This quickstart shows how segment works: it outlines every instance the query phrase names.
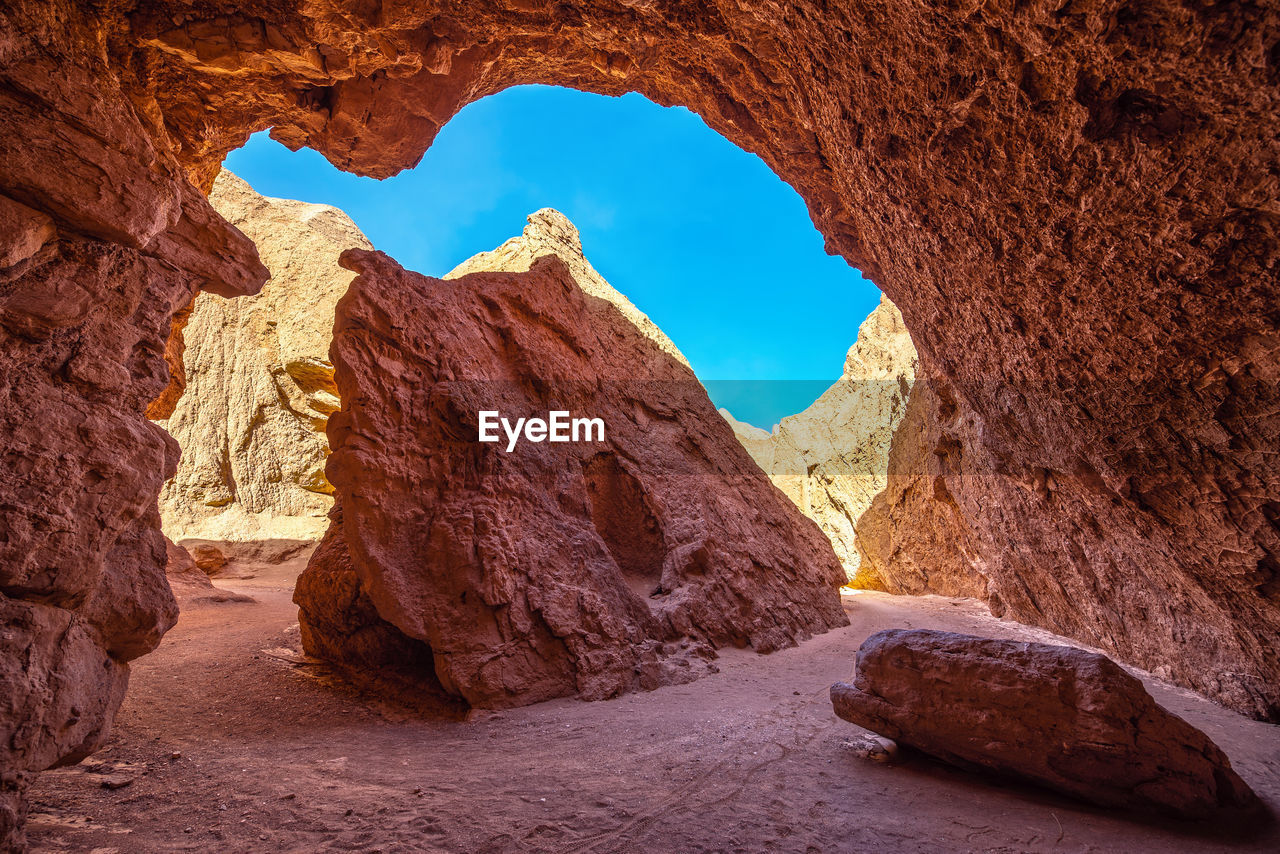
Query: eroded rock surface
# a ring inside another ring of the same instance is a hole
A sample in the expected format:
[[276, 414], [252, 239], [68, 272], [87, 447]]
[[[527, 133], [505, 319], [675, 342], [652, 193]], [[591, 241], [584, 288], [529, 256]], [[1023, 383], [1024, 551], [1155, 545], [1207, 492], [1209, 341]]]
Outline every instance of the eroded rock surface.
[[860, 558], [854, 541], [859, 519], [887, 484], [890, 445], [894, 432], [905, 413], [918, 357], [897, 308], [884, 297], [861, 325], [856, 340], [848, 352], [840, 379], [802, 412], [784, 419], [769, 433], [738, 421], [726, 410], [722, 412], [749, 453], [774, 482], [827, 535], [854, 586], [877, 586], [858, 577]]
[[185, 391], [166, 420], [158, 422], [182, 445], [182, 456], [175, 476], [166, 482], [159, 501], [165, 532], [174, 540], [197, 539], [240, 541], [275, 539], [318, 539], [325, 529], [333, 491], [323, 473], [329, 445], [323, 431], [328, 417], [339, 405], [328, 354], [335, 305], [353, 276], [337, 264], [340, 253], [347, 248], [372, 248], [348, 216], [333, 207], [261, 196], [235, 175], [225, 170], [217, 177], [209, 200], [216, 210], [252, 240], [272, 276], [256, 296], [230, 300], [211, 294], [198, 295], [183, 328]]
[[935, 594], [985, 599], [1001, 612], [999, 596], [984, 569], [981, 548], [968, 524], [957, 496], [983, 495], [982, 487], [975, 488], [977, 479], [993, 476], [964, 455], [960, 432], [973, 429], [971, 414], [962, 415], [953, 397], [945, 407], [938, 398], [939, 389], [947, 395], [946, 386], [937, 380], [920, 380], [912, 391], [904, 416], [892, 438], [885, 488], [876, 496], [860, 518], [855, 541], [861, 559], [857, 582], [861, 587], [908, 595]]
[[[250, 246], [202, 200], [226, 154], [265, 126], [289, 146], [311, 145], [343, 169], [382, 177], [414, 164], [446, 121], [467, 103], [516, 83], [549, 83], [686, 105], [797, 188], [831, 249], [865, 271], [901, 310], [927, 375], [946, 381], [948, 405], [975, 427], [954, 436], [981, 479], [950, 484], [978, 562], [1010, 615], [1092, 643], [1252, 715], [1280, 720], [1280, 533], [1277, 528], [1280, 331], [1275, 200], [1279, 196], [1280, 10], [1260, 3], [1120, 2], [962, 6], [792, 2], [520, 4], [491, 0], [429, 4], [128, 3], [16, 0], [0, 8], [0, 189], [7, 200], [3, 241], [0, 429], [9, 439], [0, 473], [5, 541], [0, 589], [34, 647], [69, 655], [81, 636], [54, 626], [73, 617], [99, 652], [128, 624], [163, 626], [161, 593], [164, 553], [153, 508], [171, 449], [141, 415], [166, 384], [163, 356], [170, 318], [201, 288], [227, 295], [252, 291], [266, 277]], [[112, 694], [77, 685], [92, 702], [64, 704], [28, 691], [43, 675], [25, 670], [3, 696], [15, 697], [4, 731], [68, 733], [105, 726]], [[4, 768], [30, 769], [58, 751], [1, 738]], [[146, 621], [117, 621], [106, 602], [149, 602]], [[73, 756], [75, 735], [50, 736]], [[27, 608], [57, 610], [51, 622], [33, 617]]]
[[1156, 703], [1139, 680], [1102, 655], [1064, 646], [989, 639], [930, 630], [891, 629], [871, 635], [858, 650], [854, 683], [838, 683], [831, 688], [832, 703], [839, 717], [962, 767], [988, 770], [1028, 780], [1103, 806], [1158, 810], [1191, 819], [1257, 808], [1257, 797], [1232, 769], [1229, 760], [1206, 735]]
[[[330, 475], [342, 507], [295, 592], [308, 651], [360, 669], [388, 660], [383, 645], [403, 634], [431, 657], [438, 685], [476, 707], [502, 707], [568, 695], [594, 699], [691, 679], [705, 670], [717, 647], [732, 644], [769, 652], [846, 622], [837, 592], [844, 575], [825, 537], [768, 483], [718, 415], [691, 370], [641, 331], [611, 302], [584, 292], [559, 256], [542, 257], [525, 273], [478, 273], [441, 281], [406, 272], [383, 254], [352, 250], [342, 260], [360, 273], [340, 303], [332, 352], [344, 409], [329, 419]], [[604, 441], [496, 443], [477, 442], [479, 411], [497, 411], [513, 420], [559, 410], [604, 421]]]
[[0, 519], [0, 850], [21, 846], [21, 792], [32, 771], [77, 761], [101, 744], [124, 692], [131, 660], [155, 647], [178, 613], [164, 573], [166, 550], [155, 502], [161, 484], [177, 465], [177, 444], [143, 415], [169, 380], [164, 355], [171, 317], [201, 289], [229, 296], [253, 292], [267, 276], [250, 241], [216, 214], [188, 179], [153, 115], [140, 114], [108, 57], [100, 27], [78, 4], [16, 4], [0, 11], [0, 243]]

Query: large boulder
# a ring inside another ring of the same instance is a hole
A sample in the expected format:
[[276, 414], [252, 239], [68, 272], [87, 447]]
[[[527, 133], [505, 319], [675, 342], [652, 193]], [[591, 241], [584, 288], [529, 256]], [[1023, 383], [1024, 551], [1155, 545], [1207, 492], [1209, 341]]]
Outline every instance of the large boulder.
[[[718, 646], [733, 645], [769, 652], [846, 622], [837, 590], [845, 575], [825, 537], [769, 481], [741, 447], [688, 367], [642, 332], [611, 302], [584, 292], [560, 256], [544, 257], [523, 273], [477, 273], [446, 282], [407, 272], [381, 253], [350, 250], [342, 262], [360, 273], [339, 305], [332, 354], [344, 408], [329, 420], [329, 474], [342, 506], [295, 592], [308, 651], [365, 671], [385, 661], [386, 623], [428, 651], [437, 683], [475, 707], [501, 707], [568, 695], [597, 698], [689, 679], [704, 671]], [[603, 439], [577, 442], [478, 442], [479, 411], [496, 411], [506, 418], [545, 417], [550, 409], [603, 420]], [[335, 612], [337, 597], [351, 605]]]
[[864, 579], [859, 572], [861, 559], [854, 541], [861, 517], [888, 482], [890, 448], [894, 432], [905, 413], [917, 366], [917, 354], [897, 308], [884, 296], [878, 306], [865, 318], [847, 355], [841, 377], [804, 411], [781, 420], [770, 433], [738, 421], [726, 410], [720, 410], [748, 452], [775, 483], [828, 536], [853, 586], [879, 588], [877, 583]]
[[1139, 681], [1103, 655], [1063, 646], [988, 639], [937, 631], [893, 629], [874, 634], [859, 648], [853, 684], [838, 683], [830, 689], [833, 706], [840, 717], [953, 764], [1018, 777], [1103, 806], [1156, 810], [1194, 819], [1230, 810], [1251, 810], [1257, 806], [1256, 796], [1232, 769], [1228, 758], [1206, 735], [1158, 705]]

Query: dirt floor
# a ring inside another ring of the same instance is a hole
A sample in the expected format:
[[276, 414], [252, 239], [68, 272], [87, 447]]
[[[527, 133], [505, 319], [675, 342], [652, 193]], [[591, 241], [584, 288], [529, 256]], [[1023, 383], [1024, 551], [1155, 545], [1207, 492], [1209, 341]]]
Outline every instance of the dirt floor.
[[[862, 731], [834, 717], [827, 694], [830, 683], [850, 677], [856, 648], [868, 634], [886, 627], [930, 627], [990, 636], [1053, 640], [1048, 634], [991, 618], [974, 601], [859, 594], [844, 598], [853, 625], [767, 657], [731, 650], [719, 660], [720, 673], [694, 683], [597, 703], [557, 701], [500, 713], [474, 712], [468, 721], [424, 720], [369, 704], [312, 664], [300, 663], [291, 587], [302, 557], [281, 566], [235, 563], [218, 584], [256, 600], [191, 604], [156, 652], [138, 661], [109, 746], [80, 766], [43, 773], [31, 792], [30, 840], [35, 851], [148, 852], [202, 851], [741, 852], [1123, 852], [1280, 851], [1280, 832], [1133, 820], [1021, 786], [1003, 785], [913, 756], [890, 766], [859, 758], [848, 743]], [[1280, 728], [1249, 720], [1141, 674], [1160, 703], [1209, 733], [1273, 810], [1280, 811]]]

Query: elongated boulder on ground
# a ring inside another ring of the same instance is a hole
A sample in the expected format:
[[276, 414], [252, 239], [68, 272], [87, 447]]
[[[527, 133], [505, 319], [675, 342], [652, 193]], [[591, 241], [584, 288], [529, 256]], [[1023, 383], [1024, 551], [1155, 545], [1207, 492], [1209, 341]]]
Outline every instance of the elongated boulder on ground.
[[917, 354], [897, 308], [885, 296], [860, 326], [855, 343], [847, 353], [841, 377], [804, 411], [785, 418], [770, 433], [738, 421], [726, 410], [720, 410], [746, 449], [773, 481], [827, 535], [854, 586], [869, 587], [859, 576], [860, 556], [854, 542], [860, 519], [888, 481], [890, 448], [894, 432], [905, 413], [917, 365]]
[[[479, 273], [440, 281], [405, 271], [383, 253], [349, 250], [341, 261], [360, 274], [339, 304], [331, 354], [344, 407], [329, 420], [329, 474], [342, 507], [295, 591], [307, 651], [365, 671], [379, 665], [388, 635], [406, 635], [430, 655], [438, 685], [476, 707], [512, 706], [567, 695], [597, 698], [691, 679], [705, 670], [716, 646], [733, 645], [769, 652], [846, 622], [836, 590], [845, 576], [827, 540], [769, 481], [740, 446], [690, 369], [647, 337], [609, 301], [584, 293], [560, 256], [544, 257], [524, 273]], [[521, 441], [477, 442], [481, 410], [511, 419], [547, 416], [552, 409], [603, 421], [604, 430], [575, 442]]]
[[1228, 758], [1205, 734], [1158, 705], [1139, 680], [1102, 655], [1070, 647], [981, 638], [938, 631], [892, 629], [870, 636], [859, 649], [853, 684], [837, 683], [830, 692], [838, 716], [961, 767], [993, 771], [1030, 781], [1103, 806], [1156, 810], [1192, 819], [1221, 812], [1256, 808], [1257, 797], [1232, 769]]

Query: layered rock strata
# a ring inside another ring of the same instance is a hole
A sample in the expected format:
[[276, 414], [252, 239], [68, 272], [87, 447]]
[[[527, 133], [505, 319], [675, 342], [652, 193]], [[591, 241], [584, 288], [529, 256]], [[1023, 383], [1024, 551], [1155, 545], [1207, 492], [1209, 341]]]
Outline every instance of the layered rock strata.
[[858, 650], [854, 682], [833, 685], [830, 696], [836, 713], [844, 719], [961, 767], [989, 771], [1030, 781], [1103, 806], [1157, 811], [1192, 819], [1251, 812], [1259, 807], [1256, 796], [1234, 771], [1227, 757], [1206, 735], [1156, 703], [1139, 680], [1102, 655], [1064, 646], [987, 639], [938, 631], [892, 629], [869, 637]]
[[175, 540], [198, 539], [241, 541], [269, 539], [318, 539], [325, 529], [333, 491], [323, 473], [329, 446], [323, 432], [328, 416], [340, 406], [328, 356], [334, 307], [353, 276], [337, 264], [342, 250], [372, 247], [347, 215], [332, 207], [261, 196], [225, 169], [217, 178], [209, 198], [216, 211], [252, 239], [272, 276], [256, 296], [232, 300], [209, 294], [198, 295], [183, 329], [185, 390], [161, 425], [180, 443], [183, 452], [175, 476], [166, 482], [159, 501], [165, 533]]
[[[981, 477], [949, 483], [975, 561], [1011, 615], [1087, 641], [1254, 716], [1280, 720], [1280, 495], [1278, 234], [1280, 82], [1280, 13], [1270, 4], [1179, 1], [959, 6], [806, 2], [515, 4], [494, 0], [427, 4], [121, 3], [17, 0], [0, 8], [0, 187], [4, 219], [0, 423], [8, 442], [0, 472], [3, 605], [22, 649], [45, 650], [6, 671], [2, 793], [9, 806], [23, 773], [75, 755], [108, 724], [123, 676], [100, 681], [167, 623], [168, 597], [155, 591], [165, 564], [154, 506], [171, 449], [142, 415], [165, 386], [164, 348], [171, 319], [200, 288], [249, 293], [266, 277], [250, 246], [202, 200], [226, 153], [266, 126], [289, 146], [312, 146], [345, 170], [383, 177], [416, 163], [442, 125], [465, 104], [514, 84], [549, 83], [688, 106], [739, 146], [756, 153], [803, 196], [829, 248], [866, 272], [901, 310], [926, 374], [946, 386], [937, 418]], [[65, 657], [116, 662], [51, 688], [46, 676]], [[138, 621], [106, 615], [125, 602]], [[0, 819], [9, 834], [17, 808], [4, 807]]]
[[[332, 353], [344, 408], [329, 420], [329, 474], [342, 506], [295, 592], [307, 650], [359, 671], [389, 660], [386, 644], [420, 650], [413, 660], [433, 662], [431, 683], [477, 707], [506, 707], [567, 695], [597, 699], [696, 677], [720, 645], [748, 646], [767, 653], [846, 622], [837, 590], [844, 576], [827, 540], [771, 484], [738, 443], [689, 368], [647, 336], [611, 302], [584, 292], [561, 257], [543, 257], [525, 273], [477, 273], [440, 281], [405, 271], [383, 254], [351, 250], [342, 262], [360, 273], [339, 304]], [[561, 441], [479, 442], [479, 413], [490, 410], [510, 419], [546, 416], [555, 409], [603, 422], [602, 435]]]
[[855, 541], [859, 519], [888, 483], [890, 445], [894, 432], [905, 413], [918, 357], [897, 308], [884, 297], [859, 328], [857, 338], [847, 355], [841, 377], [803, 412], [783, 419], [770, 434], [738, 421], [722, 409], [736, 435], [759, 465], [804, 514], [815, 521], [831, 541], [851, 583], [858, 587], [879, 586], [859, 576], [860, 557]]

